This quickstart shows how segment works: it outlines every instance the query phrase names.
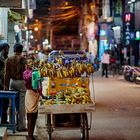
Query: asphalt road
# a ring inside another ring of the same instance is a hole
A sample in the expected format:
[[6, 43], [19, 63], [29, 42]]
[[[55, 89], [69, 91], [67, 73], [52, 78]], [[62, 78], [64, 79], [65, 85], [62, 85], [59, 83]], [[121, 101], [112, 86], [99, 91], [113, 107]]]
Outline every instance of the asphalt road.
[[[92, 126], [90, 130], [89, 131], [89, 140], [140, 140], [140, 85], [137, 85], [133, 83], [130, 83], [124, 80], [122, 76], [117, 76], [113, 77], [111, 76], [108, 78], [101, 78], [100, 75], [96, 74], [95, 73], [94, 82], [95, 99], [96, 103], [96, 110], [92, 115]], [[60, 131], [56, 131], [52, 132], [52, 139], [55, 140], [80, 140], [80, 130], [64, 130]], [[47, 136], [45, 122], [45, 117], [41, 115], [39, 115], [37, 125], [37, 130], [35, 134], [38, 135], [39, 140], [47, 140]], [[25, 140], [25, 137], [23, 133], [21, 137], [19, 133], [15, 134], [20, 136], [16, 137], [18, 136], [10, 136], [9, 135], [8, 140]], [[25, 133], [26, 136], [28, 134], [26, 133]]]

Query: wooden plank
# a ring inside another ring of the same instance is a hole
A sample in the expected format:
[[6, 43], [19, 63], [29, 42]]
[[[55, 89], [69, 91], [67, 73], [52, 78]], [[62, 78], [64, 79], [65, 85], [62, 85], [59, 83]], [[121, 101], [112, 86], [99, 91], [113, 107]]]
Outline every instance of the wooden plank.
[[51, 114], [58, 114], [73, 113], [82, 113], [91, 112], [95, 111], [95, 104], [61, 104], [57, 105], [59, 104], [56, 104], [52, 105], [41, 105], [39, 108], [39, 113], [44, 114], [44, 113]]
[[7, 128], [5, 127], [0, 127], [0, 140], [7, 140]]
[[0, 0], [0, 7], [14, 8], [22, 8], [22, 0]]

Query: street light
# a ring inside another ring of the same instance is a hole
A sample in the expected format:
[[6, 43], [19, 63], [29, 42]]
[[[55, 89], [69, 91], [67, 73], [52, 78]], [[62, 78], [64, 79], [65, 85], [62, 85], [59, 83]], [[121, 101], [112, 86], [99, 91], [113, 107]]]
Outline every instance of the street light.
[[132, 1], [128, 1], [128, 5], [129, 4], [131, 9], [130, 10], [133, 14], [135, 11], [135, 4], [136, 0], [130, 0]]
[[35, 26], [34, 31], [38, 31], [38, 27], [36, 27]]
[[132, 3], [136, 1], [135, 0], [131, 0]]

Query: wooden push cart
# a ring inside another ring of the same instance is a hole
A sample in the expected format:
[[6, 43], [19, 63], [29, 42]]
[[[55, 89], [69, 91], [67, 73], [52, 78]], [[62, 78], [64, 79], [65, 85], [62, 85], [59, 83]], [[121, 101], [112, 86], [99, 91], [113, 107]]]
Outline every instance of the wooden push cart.
[[[46, 116], [47, 128], [48, 136], [48, 140], [51, 140], [52, 138], [52, 130], [53, 132], [56, 128], [55, 129], [55, 124], [54, 124], [55, 122], [53, 118], [56, 114], [70, 114], [72, 113], [74, 115], [78, 114], [80, 117], [80, 122], [78, 127], [73, 126], [64, 127], [64, 129], [72, 129], [77, 128], [81, 130], [81, 140], [88, 140], [89, 138], [89, 127], [90, 129], [89, 125], [90, 125], [88, 121], [87, 113], [93, 113], [91, 112], [95, 111], [95, 104], [73, 104], [67, 105], [64, 104], [60, 105], [47, 105], [49, 106], [44, 105], [39, 107], [39, 112], [45, 114]], [[58, 127], [57, 126], [58, 130], [62, 128], [63, 127]], [[90, 120], [90, 124], [92, 121]], [[93, 118], [89, 118], [91, 119]]]
[[[69, 129], [73, 129], [77, 128], [81, 130], [81, 140], [88, 140], [89, 138], [89, 130], [91, 126], [92, 120], [92, 112], [95, 111], [95, 102], [93, 82], [93, 76], [94, 75], [90, 76], [88, 84], [89, 84], [90, 96], [92, 103], [86, 104], [61, 104], [45, 105], [41, 105], [39, 108], [39, 113], [47, 115], [46, 116], [46, 121], [48, 136], [48, 140], [51, 140], [52, 138], [52, 132], [58, 128], [58, 130], [65, 129], [65, 130]], [[80, 121], [78, 126], [75, 126], [67, 125], [67, 127], [56, 127], [55, 120], [55, 116], [59, 114], [62, 115], [66, 115], [70, 114], [74, 115], [78, 115], [80, 119], [78, 120]], [[88, 123], [88, 118], [90, 119]], [[88, 116], [89, 113], [89, 118]]]

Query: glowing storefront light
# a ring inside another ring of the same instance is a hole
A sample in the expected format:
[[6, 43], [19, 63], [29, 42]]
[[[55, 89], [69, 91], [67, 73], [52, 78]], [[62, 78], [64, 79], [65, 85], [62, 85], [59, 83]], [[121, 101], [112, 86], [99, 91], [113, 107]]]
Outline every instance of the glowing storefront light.
[[35, 27], [34, 30], [37, 31], [38, 31], [38, 27]]
[[31, 34], [30, 39], [33, 39], [35, 37], [32, 35]]

